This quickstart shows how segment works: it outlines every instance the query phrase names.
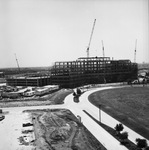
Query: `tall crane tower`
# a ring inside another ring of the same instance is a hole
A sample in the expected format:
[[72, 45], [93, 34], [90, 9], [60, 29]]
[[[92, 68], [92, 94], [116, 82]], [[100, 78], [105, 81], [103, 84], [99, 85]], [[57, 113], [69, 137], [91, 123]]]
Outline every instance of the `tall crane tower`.
[[135, 42], [135, 46], [134, 57], [134, 62], [136, 62], [136, 54], [137, 42], [137, 38]]
[[18, 72], [20, 72], [20, 69], [17, 57], [16, 58], [16, 53], [15, 55], [14, 53], [17, 64], [18, 68]]
[[103, 57], [105, 57], [104, 48], [103, 40], [101, 41], [102, 43], [102, 47], [103, 53]]
[[90, 38], [89, 43], [87, 49], [87, 57], [89, 57], [89, 51], [91, 42], [94, 29], [96, 21], [96, 20], [95, 18], [93, 25]]

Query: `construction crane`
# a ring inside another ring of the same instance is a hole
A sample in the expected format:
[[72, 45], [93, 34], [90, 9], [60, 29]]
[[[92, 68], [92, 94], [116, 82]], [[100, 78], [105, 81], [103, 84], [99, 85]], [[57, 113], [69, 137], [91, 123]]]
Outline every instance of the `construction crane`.
[[18, 68], [18, 72], [20, 73], [20, 69], [17, 57], [16, 58], [16, 53], [15, 55], [14, 53], [17, 64]]
[[102, 47], [103, 53], [103, 57], [105, 57], [104, 48], [103, 40], [101, 41], [102, 43]]
[[134, 62], [136, 62], [136, 54], [137, 42], [137, 38], [135, 42], [135, 46], [134, 57]]
[[96, 21], [96, 20], [95, 18], [93, 25], [90, 38], [89, 43], [87, 49], [87, 57], [89, 57], [89, 51], [91, 42], [94, 29]]

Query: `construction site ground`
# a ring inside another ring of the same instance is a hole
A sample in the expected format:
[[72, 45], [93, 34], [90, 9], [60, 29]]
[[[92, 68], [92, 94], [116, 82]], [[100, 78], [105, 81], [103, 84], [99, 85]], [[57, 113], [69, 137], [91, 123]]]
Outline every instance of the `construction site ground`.
[[[85, 150], [83, 149], [90, 150], [106, 150], [102, 144], [85, 128], [79, 120], [79, 118], [76, 118], [69, 110], [63, 109], [55, 109], [51, 110], [49, 109], [45, 109], [41, 110], [37, 109], [38, 110], [29, 110], [24, 111], [24, 113], [28, 113], [30, 117], [29, 122], [26, 123], [28, 127], [24, 127], [23, 128], [22, 135], [18, 139], [21, 145], [23, 145], [27, 148], [26, 146], [30, 146], [32, 150]], [[66, 96], [73, 92], [73, 90], [71, 89], [62, 89], [58, 91], [51, 94], [46, 95], [43, 97], [36, 99], [31, 98], [25, 99], [8, 100], [4, 101], [4, 100], [0, 101], [0, 106], [1, 108], [10, 107], [19, 107], [30, 106], [47, 105], [62, 104]], [[33, 124], [33, 129], [29, 127]], [[23, 121], [22, 124], [23, 126]]]
[[50, 94], [48, 94], [44, 96], [35, 98], [33, 97], [22, 98], [16, 99], [4, 99], [0, 100], [0, 106], [1, 108], [8, 107], [16, 107], [31, 106], [46, 105], [61, 104], [62, 104], [66, 96], [73, 92], [73, 90], [71, 89], [62, 89], [60, 90]]
[[69, 110], [63, 109], [45, 109], [43, 110], [26, 110], [25, 112], [29, 113], [31, 123], [33, 123], [33, 130], [35, 137], [34, 142], [33, 146], [34, 145], [36, 150], [106, 150], [101, 143], [100, 144], [89, 131], [82, 125], [81, 121], [72, 114]]

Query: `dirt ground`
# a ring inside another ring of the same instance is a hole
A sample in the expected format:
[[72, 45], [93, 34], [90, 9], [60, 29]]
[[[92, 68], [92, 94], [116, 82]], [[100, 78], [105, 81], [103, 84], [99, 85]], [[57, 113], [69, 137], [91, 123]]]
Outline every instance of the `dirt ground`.
[[149, 139], [149, 114], [149, 92], [149, 87], [145, 87], [141, 86], [139, 87], [134, 85], [133, 87], [128, 87], [115, 89], [105, 90], [93, 93], [89, 97], [90, 102], [97, 106], [101, 103], [102, 107], [101, 109], [121, 122], [132, 129], [137, 132], [141, 135], [148, 139]]
[[33, 145], [34, 145], [36, 150], [106, 150], [101, 143], [98, 142], [94, 137], [82, 124], [79, 119], [74, 116], [69, 110], [63, 109], [57, 109], [49, 110], [51, 109], [48, 109], [44, 110], [32, 110], [24, 111], [28, 113], [29, 113], [31, 117], [30, 119], [33, 124], [33, 130], [35, 137], [35, 139]]
[[[55, 110], [57, 109], [52, 110], [46, 109], [48, 110], [36, 110], [24, 111], [28, 113], [30, 117], [30, 121], [27, 125], [22, 132], [23, 135], [18, 138], [19, 141], [21, 145], [28, 146], [33, 146], [32, 150], [106, 150], [103, 145], [99, 142], [97, 140], [82, 124], [79, 120], [80, 119], [76, 118], [69, 110], [60, 109], [62, 110]], [[58, 104], [62, 104], [66, 96], [73, 92], [74, 91], [70, 89], [70, 90], [63, 89], [58, 91], [40, 98], [36, 99], [30, 98], [32, 99], [22, 99], [12, 100], [0, 101], [0, 107], [13, 107], [28, 106], [45, 105]]]

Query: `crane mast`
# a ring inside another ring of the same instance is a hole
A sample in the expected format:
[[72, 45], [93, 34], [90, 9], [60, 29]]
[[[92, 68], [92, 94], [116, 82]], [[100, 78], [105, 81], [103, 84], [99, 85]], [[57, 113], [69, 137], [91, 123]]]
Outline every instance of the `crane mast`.
[[94, 29], [96, 21], [96, 20], [95, 18], [93, 25], [90, 38], [89, 43], [87, 49], [87, 57], [89, 57], [89, 51], [91, 42]]
[[103, 53], [103, 57], [105, 57], [104, 48], [103, 39], [102, 42], [102, 47]]
[[136, 54], [137, 42], [137, 38], [135, 42], [135, 46], [134, 57], [134, 62], [136, 62]]
[[14, 53], [17, 64], [19, 73], [20, 71], [20, 69], [17, 57], [16, 58], [16, 53], [15, 55]]

